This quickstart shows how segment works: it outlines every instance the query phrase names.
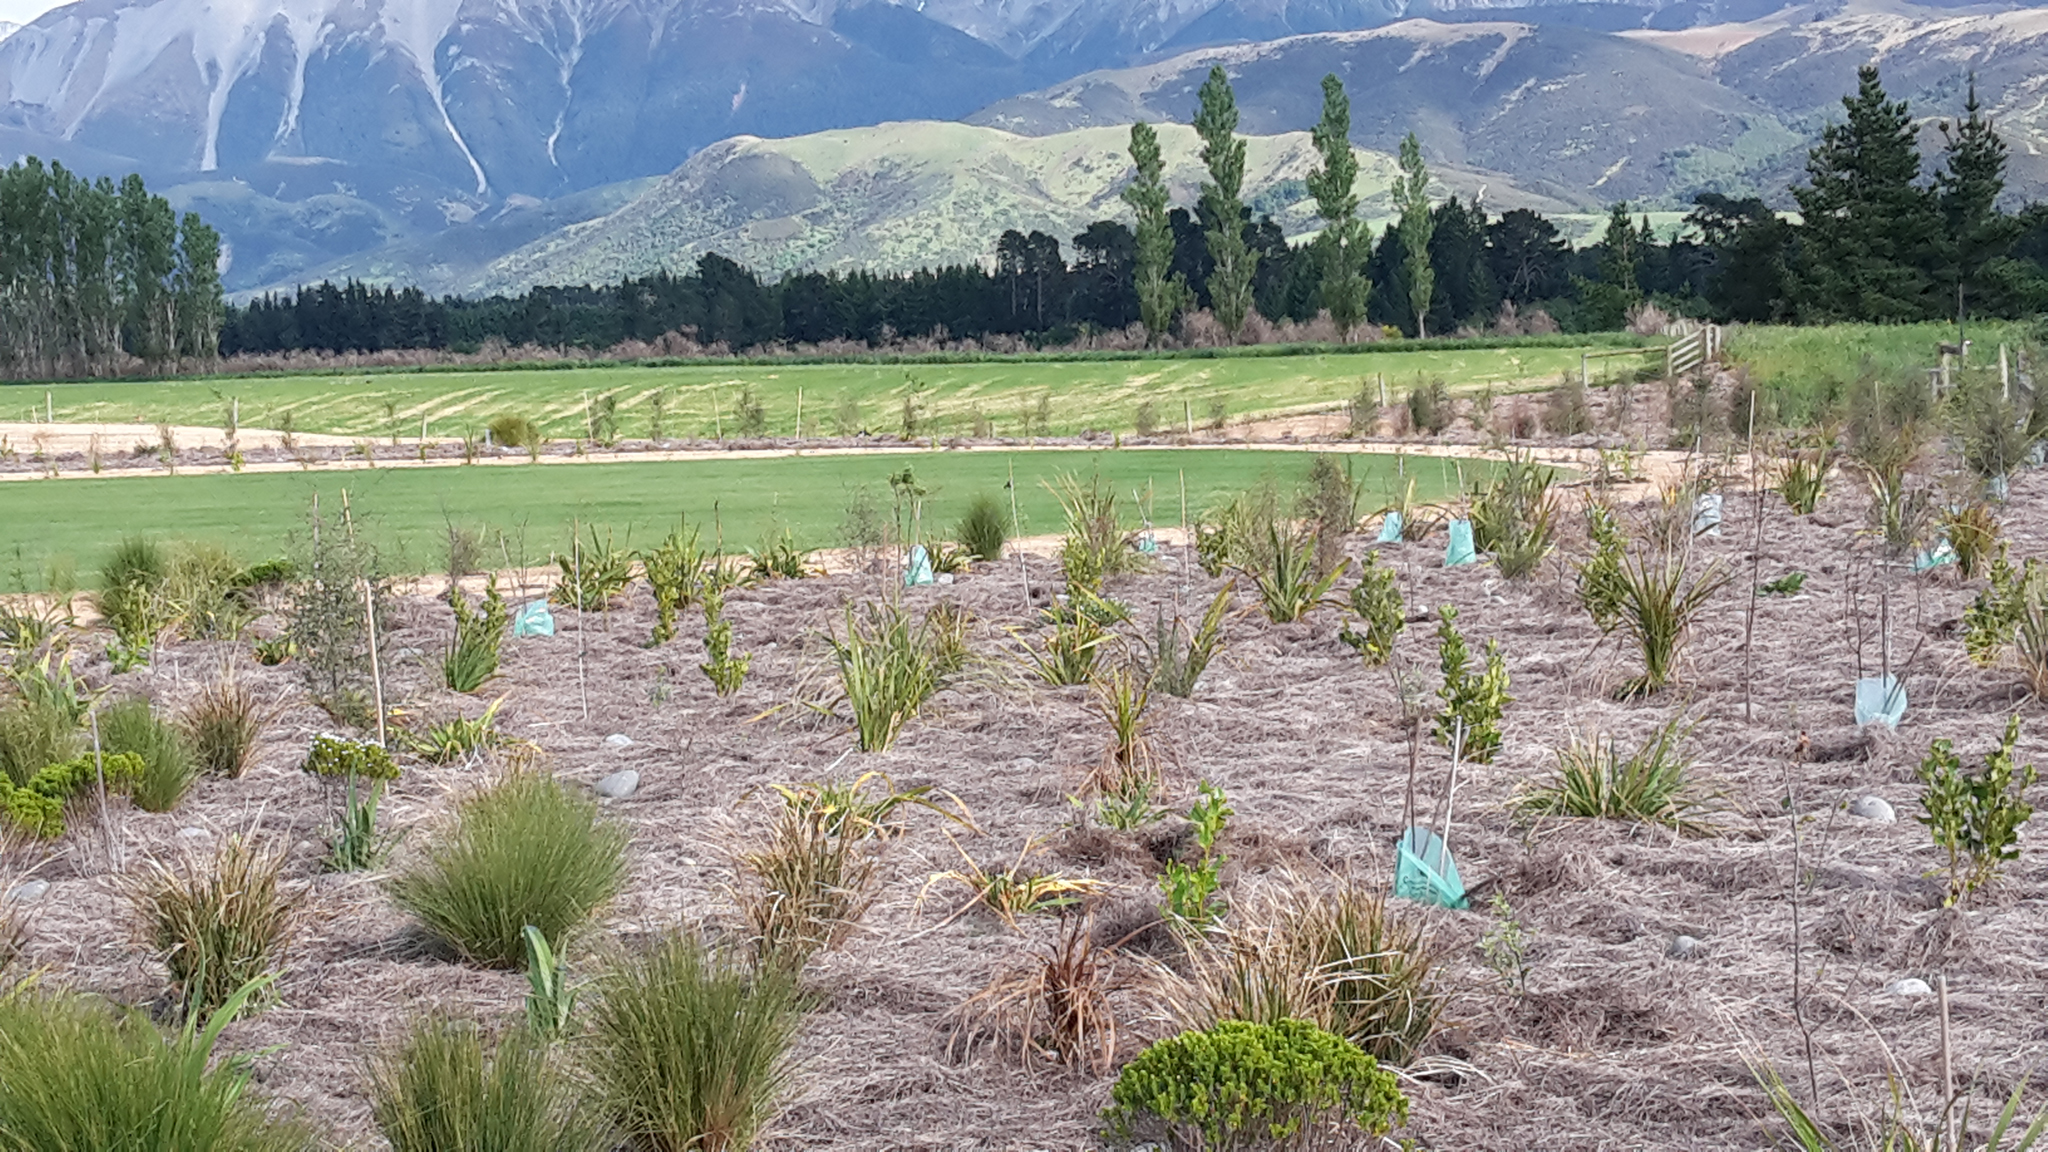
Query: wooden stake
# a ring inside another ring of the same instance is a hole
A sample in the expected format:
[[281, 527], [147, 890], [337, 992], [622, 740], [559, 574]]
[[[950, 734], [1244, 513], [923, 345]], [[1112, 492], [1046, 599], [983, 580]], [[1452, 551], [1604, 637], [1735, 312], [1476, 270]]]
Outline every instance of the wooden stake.
[[800, 442], [803, 438], [803, 389], [798, 387], [796, 397], [796, 440]]
[[1999, 349], [1999, 367], [2003, 399], [2009, 403], [2011, 397], [2011, 382], [2007, 346], [2001, 342]]
[[718, 392], [714, 386], [713, 393], [715, 428], [716, 439], [722, 443], [723, 438], [722, 429], [722, 415]]
[[1756, 392], [1752, 388], [1749, 399], [1749, 440], [1752, 486], [1755, 499], [1755, 525], [1754, 529], [1751, 589], [1745, 623], [1744, 664], [1744, 711], [1746, 723], [1752, 716], [1752, 673], [1754, 624], [1759, 595], [1758, 580], [1760, 576], [1761, 548], [1765, 505], [1764, 494], [1757, 471], [1755, 436]]
[[1957, 1147], [1953, 1113], [1954, 1095], [1954, 1083], [1950, 1024], [1951, 1020], [1948, 984], [1945, 971], [1937, 976], [1940, 1022], [1940, 1048], [1942, 1095], [1942, 1122], [1944, 1135], [1948, 1138], [1946, 1147], [1952, 1149]]
[[374, 607], [374, 596], [371, 584], [367, 578], [363, 578], [362, 583], [365, 606], [369, 654], [373, 684], [373, 702], [376, 710], [377, 734], [379, 745], [387, 744], [386, 720]]
[[572, 568], [576, 586], [575, 593], [577, 616], [577, 669], [579, 694], [583, 719], [587, 723], [589, 719], [589, 712], [585, 658], [585, 613], [583, 608], [584, 588], [581, 579], [580, 556], [580, 518], [572, 518]]
[[1191, 399], [1184, 398], [1184, 409], [1186, 433], [1191, 439], [1194, 433], [1194, 427], [1192, 417], [1192, 410]]
[[1007, 486], [1012, 507], [1013, 527], [1013, 536], [1018, 542], [1016, 550], [1019, 561], [1024, 597], [1025, 612], [1029, 612], [1031, 605], [1031, 598], [1028, 567], [1022, 546], [1021, 522], [1015, 488], [1014, 459], [1010, 459], [1008, 466], [1009, 476]]

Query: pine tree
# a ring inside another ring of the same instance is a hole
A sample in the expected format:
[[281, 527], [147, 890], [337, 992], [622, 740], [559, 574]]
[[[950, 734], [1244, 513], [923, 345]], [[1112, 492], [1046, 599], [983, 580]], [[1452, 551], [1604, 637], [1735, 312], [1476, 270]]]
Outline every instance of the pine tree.
[[1207, 282], [1212, 308], [1219, 323], [1235, 341], [1251, 311], [1257, 257], [1245, 240], [1245, 212], [1241, 197], [1245, 165], [1246, 142], [1235, 134], [1240, 119], [1231, 85], [1223, 68], [1214, 67], [1199, 92], [1199, 104], [1194, 126], [1203, 144], [1201, 156], [1210, 176], [1202, 188], [1200, 206], [1208, 250], [1215, 269]]
[[1350, 102], [1338, 77], [1329, 73], [1322, 82], [1324, 101], [1321, 119], [1311, 135], [1322, 162], [1307, 178], [1308, 188], [1326, 225], [1317, 242], [1323, 270], [1320, 287], [1321, 300], [1345, 340], [1364, 317], [1371, 285], [1362, 272], [1363, 258], [1358, 250], [1366, 235], [1357, 214], [1358, 199], [1355, 190], [1358, 165], [1350, 143]]
[[1163, 161], [1156, 131], [1142, 120], [1132, 125], [1129, 151], [1137, 174], [1121, 196], [1136, 214], [1136, 252], [1133, 278], [1142, 322], [1147, 331], [1148, 342], [1155, 345], [1170, 330], [1178, 312], [1186, 306], [1191, 294], [1183, 277], [1170, 271], [1174, 253], [1174, 238], [1169, 218], [1168, 195], [1163, 176]]
[[1592, 330], [1618, 329], [1626, 324], [1630, 311], [1641, 299], [1637, 268], [1643, 240], [1629, 216], [1629, 204], [1622, 202], [1612, 206], [1600, 246], [1596, 280], [1579, 282], [1584, 322]]
[[1427, 194], [1429, 176], [1420, 154], [1419, 141], [1411, 131], [1401, 143], [1399, 155], [1400, 175], [1396, 177], [1391, 192], [1394, 205], [1399, 215], [1399, 230], [1406, 255], [1406, 275], [1411, 313], [1415, 321], [1417, 338], [1427, 338], [1426, 319], [1434, 289], [1434, 274], [1429, 251], [1434, 225]]
[[1916, 184], [1921, 169], [1915, 131], [1906, 103], [1888, 100], [1875, 65], [1859, 68], [1858, 94], [1843, 99], [1847, 121], [1825, 127], [1821, 143], [1809, 152], [1807, 184], [1792, 190], [1802, 216], [1796, 305], [1805, 319], [1839, 319], [1883, 322], [1919, 319], [1930, 314], [1929, 248], [1940, 227], [1931, 195]]
[[1989, 119], [1983, 115], [1972, 74], [1965, 105], [1966, 117], [1952, 129], [1946, 122], [1941, 127], [1946, 144], [1943, 168], [1934, 177], [1935, 193], [1942, 224], [1938, 275], [1945, 292], [1952, 294], [1959, 330], [1966, 324], [1969, 298], [1979, 294], [1988, 264], [2007, 253], [2023, 228], [2018, 220], [2001, 212], [1996, 203], [2003, 191], [2007, 148]]

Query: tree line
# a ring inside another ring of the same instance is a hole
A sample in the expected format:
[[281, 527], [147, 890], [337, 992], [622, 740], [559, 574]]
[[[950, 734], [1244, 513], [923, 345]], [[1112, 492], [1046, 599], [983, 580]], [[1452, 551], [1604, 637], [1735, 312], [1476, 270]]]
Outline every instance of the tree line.
[[219, 277], [220, 237], [194, 213], [179, 217], [164, 198], [149, 194], [139, 176], [130, 175], [117, 186], [109, 177], [90, 181], [57, 164], [30, 158], [0, 170], [0, 378], [84, 377], [124, 372], [136, 361], [148, 372], [162, 372], [184, 361], [213, 361], [226, 311]]

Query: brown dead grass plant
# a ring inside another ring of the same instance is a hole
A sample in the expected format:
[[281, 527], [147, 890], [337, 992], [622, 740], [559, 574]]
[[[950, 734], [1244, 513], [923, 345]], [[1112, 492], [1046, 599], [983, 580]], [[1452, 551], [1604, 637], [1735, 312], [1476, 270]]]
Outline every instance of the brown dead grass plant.
[[797, 971], [817, 954], [837, 946], [847, 937], [875, 899], [878, 865], [875, 849], [864, 831], [843, 821], [830, 823], [793, 803], [784, 806], [761, 843], [739, 855], [740, 882], [735, 892], [758, 959], [764, 964]]
[[1057, 939], [1002, 970], [987, 987], [954, 1009], [948, 1043], [948, 1056], [964, 1059], [983, 1049], [1016, 1057], [1028, 1066], [1045, 1063], [1084, 1068], [1100, 1076], [1113, 1067], [1119, 1036], [1118, 1023], [1109, 993], [1115, 988], [1109, 968], [1093, 940], [1089, 919], [1079, 916], [1067, 918]]

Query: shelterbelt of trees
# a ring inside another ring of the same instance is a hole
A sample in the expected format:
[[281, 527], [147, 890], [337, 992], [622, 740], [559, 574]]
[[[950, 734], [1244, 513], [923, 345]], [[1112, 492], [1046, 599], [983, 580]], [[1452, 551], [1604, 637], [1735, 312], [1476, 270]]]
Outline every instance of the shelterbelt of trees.
[[1324, 224], [1314, 239], [1291, 244], [1270, 217], [1254, 217], [1242, 200], [1243, 148], [1230, 81], [1219, 68], [1202, 88], [1194, 117], [1209, 175], [1194, 206], [1171, 205], [1152, 128], [1132, 127], [1131, 223], [1100, 220], [1064, 245], [1045, 232], [1005, 232], [990, 263], [898, 273], [796, 271], [772, 281], [714, 252], [683, 272], [664, 271], [606, 286], [536, 287], [519, 296], [433, 298], [416, 289], [325, 283], [224, 308], [212, 267], [218, 239], [194, 216], [174, 230], [168, 209], [132, 178], [117, 189], [26, 162], [0, 179], [0, 218], [8, 223], [0, 265], [0, 370], [13, 375], [104, 372], [122, 355], [153, 369], [179, 359], [317, 351], [347, 353], [416, 349], [470, 352], [491, 344], [596, 349], [675, 338], [735, 352], [801, 345], [886, 347], [903, 340], [994, 340], [998, 345], [1059, 346], [1126, 331], [1146, 342], [1253, 339], [1262, 321], [1311, 324], [1345, 339], [1378, 327], [1420, 336], [1477, 328], [1578, 332], [1617, 329], [1646, 301], [1677, 314], [1722, 320], [1803, 323], [2013, 317], [2048, 311], [2048, 205], [2004, 202], [2006, 148], [1971, 87], [1957, 119], [1942, 122], [1939, 155], [1922, 156], [1913, 111], [1886, 94], [1873, 66], [1809, 155], [1806, 178], [1781, 203], [1703, 192], [1675, 235], [1660, 235], [1627, 203], [1614, 205], [1599, 241], [1574, 249], [1550, 220], [1523, 208], [1492, 216], [1478, 201], [1432, 200], [1418, 141], [1404, 143], [1392, 196], [1399, 218], [1373, 238], [1358, 216], [1347, 97], [1335, 76], [1324, 79], [1324, 114], [1313, 135], [1323, 161], [1305, 182]]

